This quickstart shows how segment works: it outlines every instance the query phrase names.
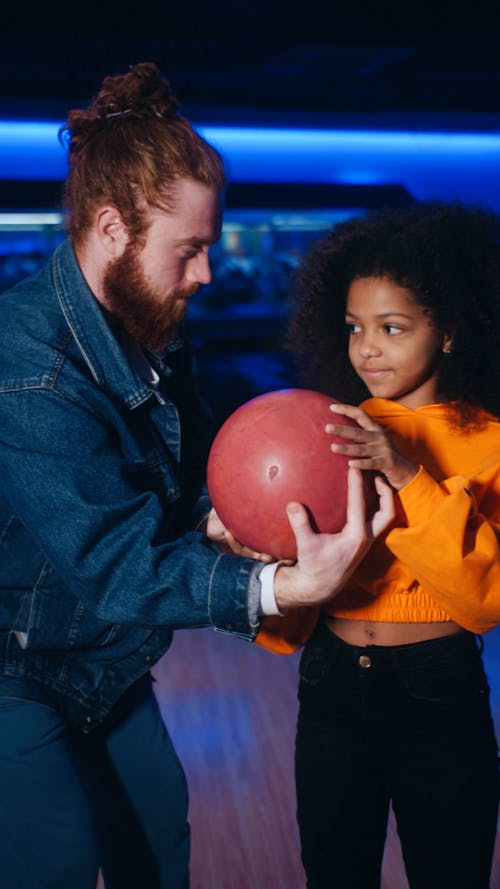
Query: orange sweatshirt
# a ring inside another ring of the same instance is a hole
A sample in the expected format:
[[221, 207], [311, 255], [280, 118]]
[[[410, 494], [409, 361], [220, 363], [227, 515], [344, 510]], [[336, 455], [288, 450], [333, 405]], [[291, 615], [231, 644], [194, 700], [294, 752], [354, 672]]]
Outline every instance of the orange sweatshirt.
[[[391, 622], [427, 622], [452, 620], [472, 632], [483, 633], [500, 623], [500, 421], [486, 414], [482, 427], [467, 430], [451, 427], [445, 416], [445, 405], [435, 404], [412, 410], [389, 400], [372, 398], [360, 405], [374, 420], [387, 429], [396, 446], [420, 466], [416, 476], [396, 494], [396, 517], [388, 530], [375, 543], [344, 589], [323, 608], [323, 613], [342, 618]], [[278, 653], [289, 653], [303, 645], [311, 635], [320, 613], [319, 609], [303, 608], [289, 612], [285, 617], [266, 617], [256, 639], [257, 643]]]

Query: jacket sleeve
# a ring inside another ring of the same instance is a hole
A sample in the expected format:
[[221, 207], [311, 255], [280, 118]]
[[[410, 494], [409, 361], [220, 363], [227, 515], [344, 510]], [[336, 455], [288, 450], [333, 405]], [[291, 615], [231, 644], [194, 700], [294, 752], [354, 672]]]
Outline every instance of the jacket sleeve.
[[459, 624], [472, 632], [483, 633], [500, 623], [500, 466], [494, 465], [484, 469], [471, 479], [457, 475], [438, 484], [422, 467], [410, 483], [399, 492], [399, 499], [406, 518], [407, 526], [391, 530], [386, 539], [387, 546], [412, 572], [425, 591]]
[[[44, 587], [59, 588], [61, 583], [102, 621], [169, 627], [212, 626], [253, 639], [258, 625], [253, 580], [261, 565], [253, 560], [223, 554], [204, 536], [191, 530], [178, 537], [175, 479], [170, 461], [152, 458], [146, 463], [124, 452], [117, 438], [116, 425], [104, 421], [89, 406], [66, 397], [48, 387], [1, 394], [0, 402], [0, 464], [2, 472], [2, 494], [11, 536], [40, 556], [40, 572], [45, 559]], [[42, 581], [27, 575], [18, 581], [24, 589]]]

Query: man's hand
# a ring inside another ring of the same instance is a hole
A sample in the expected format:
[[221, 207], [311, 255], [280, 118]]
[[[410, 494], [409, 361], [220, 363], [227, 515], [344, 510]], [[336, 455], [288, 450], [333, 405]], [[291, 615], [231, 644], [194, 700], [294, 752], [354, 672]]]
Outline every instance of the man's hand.
[[231, 553], [241, 556], [253, 558], [266, 563], [273, 561], [273, 557], [267, 554], [259, 553], [245, 546], [235, 539], [231, 533], [227, 530], [219, 518], [215, 510], [212, 508], [207, 518], [204, 532], [208, 538], [217, 543], [222, 552]]
[[276, 572], [274, 580], [274, 591], [278, 607], [283, 611], [291, 607], [320, 604], [332, 598], [341, 590], [352, 573], [368, 551], [373, 541], [392, 521], [395, 511], [391, 488], [379, 477], [374, 478], [379, 498], [379, 508], [370, 521], [366, 519], [362, 477], [360, 470], [350, 467], [348, 478], [348, 497], [346, 526], [339, 533], [333, 534], [316, 533], [311, 527], [306, 509], [300, 503], [289, 503], [287, 509], [288, 517], [297, 541], [297, 562], [292, 566], [281, 565]]

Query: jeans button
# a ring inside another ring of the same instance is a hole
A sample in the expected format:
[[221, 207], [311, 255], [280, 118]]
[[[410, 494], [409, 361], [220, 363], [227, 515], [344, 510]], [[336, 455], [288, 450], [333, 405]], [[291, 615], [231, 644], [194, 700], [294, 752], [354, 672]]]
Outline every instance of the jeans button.
[[367, 669], [367, 668], [371, 667], [372, 663], [372, 661], [370, 657], [365, 655], [361, 655], [359, 658], [359, 665], [363, 668]]

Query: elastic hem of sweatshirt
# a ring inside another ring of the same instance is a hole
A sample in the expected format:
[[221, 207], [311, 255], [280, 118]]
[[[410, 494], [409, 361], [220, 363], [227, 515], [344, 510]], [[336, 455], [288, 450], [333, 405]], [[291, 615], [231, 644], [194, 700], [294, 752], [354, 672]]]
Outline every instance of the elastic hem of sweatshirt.
[[372, 601], [367, 601], [367, 594], [353, 592], [341, 594], [346, 600], [345, 605], [336, 601], [332, 604], [331, 611], [324, 608], [324, 613], [329, 616], [347, 619], [376, 621], [394, 623], [439, 622], [448, 622], [453, 619], [429, 597], [422, 589], [409, 592], [388, 591], [381, 593]]

